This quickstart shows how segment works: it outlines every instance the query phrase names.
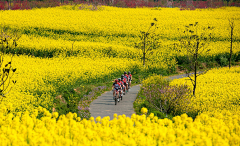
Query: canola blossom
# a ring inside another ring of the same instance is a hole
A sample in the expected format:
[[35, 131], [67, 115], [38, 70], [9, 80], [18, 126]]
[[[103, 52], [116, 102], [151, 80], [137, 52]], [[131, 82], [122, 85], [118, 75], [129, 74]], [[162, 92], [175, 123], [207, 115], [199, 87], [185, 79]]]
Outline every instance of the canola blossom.
[[[14, 77], [17, 81], [17, 83], [9, 94], [7, 98], [2, 101], [1, 105], [5, 105], [9, 103], [13, 103], [13, 108], [19, 111], [25, 110], [32, 111], [35, 106], [42, 106], [50, 110], [53, 104], [53, 99], [65, 88], [70, 87], [75, 88], [80, 86], [85, 83], [99, 83], [108, 81], [114, 79], [116, 74], [121, 74], [123, 70], [128, 70], [141, 69], [142, 64], [138, 61], [134, 61], [129, 59], [119, 59], [115, 58], [113, 62], [113, 58], [97, 58], [93, 59], [84, 57], [67, 57], [41, 58], [27, 56], [22, 55], [20, 56], [13, 56], [12, 61], [12, 65], [18, 69], [17, 73]], [[5, 55], [5, 61], [10, 60], [10, 56]], [[123, 66], [119, 66], [119, 64], [126, 64]]]
[[[87, 119], [80, 119], [75, 112], [59, 116], [57, 112], [51, 113], [54, 98], [66, 88], [84, 87], [81, 84], [88, 84], [103, 83], [113, 79], [124, 71], [139, 72], [151, 72], [155, 73], [162, 69], [167, 70], [174, 69], [177, 63], [175, 57], [179, 55], [184, 56], [186, 52], [177, 53], [173, 44], [183, 35], [179, 32], [187, 25], [197, 22], [202, 26], [209, 26], [214, 27], [213, 39], [208, 45], [209, 52], [203, 52], [203, 55], [215, 56], [229, 51], [230, 41], [230, 31], [228, 19], [235, 18], [233, 53], [239, 53], [240, 23], [240, 9], [236, 7], [226, 7], [214, 9], [196, 9], [195, 11], [181, 10], [177, 8], [124, 8], [104, 7], [99, 11], [81, 10], [76, 6], [64, 6], [60, 7], [29, 10], [1, 11], [0, 15], [2, 27], [10, 32], [18, 31], [20, 37], [17, 48], [4, 51], [21, 55], [14, 55], [12, 59], [12, 65], [17, 71], [13, 78], [17, 83], [9, 94], [0, 104], [0, 145], [105, 145], [205, 145], [240, 145], [240, 120], [239, 116], [240, 74], [239, 67], [225, 68], [211, 70], [206, 74], [198, 77], [196, 97], [191, 99], [188, 112], [200, 113], [194, 120], [185, 114], [168, 119], [159, 119], [142, 107], [142, 115], [133, 114], [130, 118], [123, 115], [114, 115], [114, 119], [110, 121], [108, 117], [100, 117]], [[161, 46], [147, 57], [146, 67], [142, 66], [141, 60], [142, 54], [141, 50], [134, 48], [135, 43], [139, 42], [139, 33], [146, 30], [152, 22], [153, 18], [159, 20], [155, 23], [159, 28], [156, 33], [160, 33]], [[171, 85], [187, 84], [191, 86], [191, 83], [183, 79], [171, 81]], [[10, 55], [5, 55], [4, 62], [11, 60]], [[149, 84], [147, 80], [143, 84]]]
[[[15, 50], [15, 53], [19, 53], [24, 52], [22, 53], [39, 56], [44, 56], [48, 57], [51, 53], [52, 55], [50, 56], [58, 56], [59, 53], [64, 53], [69, 56], [79, 56], [83, 57], [87, 56], [89, 58], [97, 58], [108, 57], [125, 58], [138, 59], [141, 57], [140, 50], [134, 48], [121, 45], [116, 45], [105, 43], [98, 42], [80, 41], [73, 41], [61, 39], [53, 39], [46, 37], [37, 37], [25, 35], [22, 35], [19, 41], [18, 42], [18, 46]], [[39, 54], [36, 53], [41, 52], [42, 54], [43, 55]]]
[[[228, 116], [229, 113], [239, 116], [240, 114], [240, 99], [240, 70], [239, 66], [235, 67], [231, 67], [231, 69], [230, 69], [226, 67], [225, 68], [213, 69], [207, 72], [206, 74], [198, 76], [197, 79], [196, 97], [192, 98], [191, 105], [191, 110], [188, 112], [197, 112], [208, 113], [209, 115], [213, 115], [221, 113], [227, 116]], [[181, 79], [176, 79], [171, 82], [170, 85], [178, 85], [182, 84], [189, 85], [189, 87], [192, 87], [192, 84], [190, 80], [186, 80], [189, 78], [183, 78]]]
[[[226, 7], [215, 9], [198, 9], [194, 11], [182, 11], [178, 8], [163, 8], [159, 9], [149, 8], [117, 8], [105, 6], [103, 10], [99, 11], [88, 11], [77, 9], [73, 10], [71, 6], [64, 6], [66, 7], [47, 8], [28, 10], [2, 11], [1, 16], [1, 22], [5, 25], [14, 28], [20, 28], [26, 31], [31, 31], [31, 29], [46, 29], [46, 30], [50, 29], [50, 32], [59, 31], [59, 33], [64, 32], [85, 34], [102, 36], [106, 37], [107, 36], [115, 35], [119, 36], [124, 35], [128, 36], [130, 35], [137, 36], [140, 30], [145, 30], [155, 17], [158, 21], [159, 31], [164, 37], [173, 39], [178, 37], [179, 35], [177, 28], [183, 27], [186, 25], [196, 22], [204, 26], [211, 26], [215, 27], [217, 32], [214, 34], [214, 38], [222, 40], [226, 40], [230, 30], [226, 29], [229, 25], [228, 18], [236, 18], [236, 24], [235, 29], [240, 31], [239, 18], [239, 7]], [[239, 38], [240, 33], [236, 33], [236, 38]], [[178, 24], [184, 25], [182, 27]]]
[[[19, 113], [15, 116], [11, 113], [7, 112], [6, 107], [1, 107], [0, 120], [0, 135], [1, 141], [0, 145], [61, 145], [108, 145], [129, 145], [133, 146], [172, 145], [227, 145], [240, 145], [240, 120], [239, 116], [230, 115], [226, 117], [220, 113], [217, 117], [212, 117], [205, 114], [198, 115], [195, 120], [185, 114], [175, 117], [171, 120], [166, 118], [164, 119], [159, 119], [151, 113], [149, 116], [144, 115], [137, 115], [133, 114], [131, 118], [121, 115], [114, 114], [114, 119], [112, 120], [108, 117], [97, 117], [95, 120], [92, 116], [89, 120], [84, 119], [82, 120], [73, 113], [68, 113], [66, 116], [62, 114], [59, 118], [57, 111], [51, 114], [45, 109], [40, 107], [35, 109], [33, 113], [29, 115], [29, 112]], [[40, 114], [45, 115], [40, 119], [35, 118]], [[143, 114], [147, 112], [147, 109], [142, 109]]]
[[228, 20], [233, 18], [234, 20], [233, 53], [239, 52], [240, 27], [239, 23], [240, 12], [238, 7], [225, 7], [214, 9], [197, 9], [193, 11], [182, 11], [178, 8], [163, 8], [159, 9], [149, 8], [137, 8], [133, 9], [129, 8], [117, 8], [105, 6], [102, 10], [94, 11], [80, 10], [78, 5], [76, 6], [66, 6], [51, 8], [47, 8], [28, 10], [4, 11], [0, 12], [1, 23], [6, 28], [12, 30], [16, 30], [21, 34], [25, 34], [19, 43], [19, 49], [40, 50], [48, 51], [53, 49], [72, 50], [72, 45], [73, 41], [76, 41], [73, 49], [82, 48], [88, 48], [99, 49], [99, 46], [113, 46], [113, 48], [123, 48], [127, 46], [127, 50], [134, 50], [135, 43], [139, 42], [140, 31], [147, 31], [149, 24], [153, 22], [153, 18], [156, 18], [157, 22], [155, 22], [158, 27], [156, 33], [160, 34], [161, 44], [161, 50], [165, 50], [168, 52], [174, 53], [174, 51], [170, 51], [169, 47], [173, 45], [183, 34], [185, 26], [197, 22], [202, 27], [210, 26], [215, 28], [212, 34], [213, 39], [209, 45], [210, 52], [208, 52], [208, 55], [212, 55], [222, 53], [229, 52], [230, 29]]

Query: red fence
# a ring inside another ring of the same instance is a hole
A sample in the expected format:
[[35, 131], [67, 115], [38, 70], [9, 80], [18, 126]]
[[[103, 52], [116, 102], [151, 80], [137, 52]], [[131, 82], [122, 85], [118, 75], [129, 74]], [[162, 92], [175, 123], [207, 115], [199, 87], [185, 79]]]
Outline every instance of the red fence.
[[75, 0], [71, 1], [65, 0], [53, 0], [35, 1], [31, 1], [23, 0], [25, 1], [16, 0], [12, 0], [14, 1], [9, 0], [8, 2], [6, 1], [0, 1], [0, 9], [3, 10], [12, 9], [10, 10], [24, 9], [28, 9], [46, 7], [53, 7], [67, 4], [72, 3], [76, 4], [83, 3], [91, 3], [97, 5], [109, 5], [119, 7], [128, 7], [132, 8], [139, 7], [178, 7], [182, 9], [187, 9], [206, 8], [210, 7], [213, 8], [225, 6], [235, 6], [240, 7], [240, 2], [231, 2], [215, 0], [199, 1], [173, 1], [173, 2], [166, 0], [158, 0], [154, 1], [142, 0], [87, 0], [89, 1], [81, 0]]

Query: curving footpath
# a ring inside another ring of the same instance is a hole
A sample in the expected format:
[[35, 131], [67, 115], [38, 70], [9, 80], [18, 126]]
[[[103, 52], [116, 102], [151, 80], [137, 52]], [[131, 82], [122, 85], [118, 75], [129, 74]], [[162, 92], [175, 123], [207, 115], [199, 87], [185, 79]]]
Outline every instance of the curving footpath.
[[[116, 106], [113, 98], [112, 91], [106, 92], [104, 93], [96, 99], [90, 104], [90, 109], [91, 116], [95, 118], [99, 116], [102, 118], [107, 116], [111, 117], [110, 118], [111, 121], [113, 118], [113, 114], [115, 113], [119, 115], [125, 114], [127, 118], [128, 117], [131, 117], [131, 115], [136, 112], [134, 112], [133, 103], [135, 100], [140, 89], [140, 85], [136, 85], [135, 87], [134, 85], [126, 95], [123, 95], [123, 100], [121, 100]], [[184, 77], [186, 77], [185, 73], [184, 75], [179, 75], [167, 77], [170, 79], [176, 79]]]

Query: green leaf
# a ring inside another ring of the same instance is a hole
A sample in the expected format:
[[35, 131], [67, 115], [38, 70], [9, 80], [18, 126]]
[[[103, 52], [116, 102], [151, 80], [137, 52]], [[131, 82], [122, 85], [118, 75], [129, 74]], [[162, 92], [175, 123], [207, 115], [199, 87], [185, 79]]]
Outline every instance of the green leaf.
[[9, 73], [10, 69], [3, 69], [3, 72], [6, 73], [6, 72]]

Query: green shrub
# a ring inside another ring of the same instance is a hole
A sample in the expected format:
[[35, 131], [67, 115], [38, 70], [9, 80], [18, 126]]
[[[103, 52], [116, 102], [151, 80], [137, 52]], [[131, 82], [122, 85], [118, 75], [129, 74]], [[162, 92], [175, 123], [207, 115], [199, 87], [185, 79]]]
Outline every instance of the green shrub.
[[[191, 100], [192, 96], [190, 89], [187, 85], [173, 86], [169, 86], [170, 81], [166, 79], [159, 75], [154, 75], [156, 76], [151, 76], [146, 79], [146, 80], [142, 81], [142, 86], [134, 103], [134, 107], [135, 111], [137, 114], [141, 114], [141, 109], [142, 107], [146, 107], [148, 109], [148, 113], [154, 113], [154, 115], [159, 117], [160, 118], [167, 118], [171, 119], [174, 116], [183, 114], [188, 112], [188, 106]], [[195, 118], [198, 113], [188, 113], [191, 117]]]

